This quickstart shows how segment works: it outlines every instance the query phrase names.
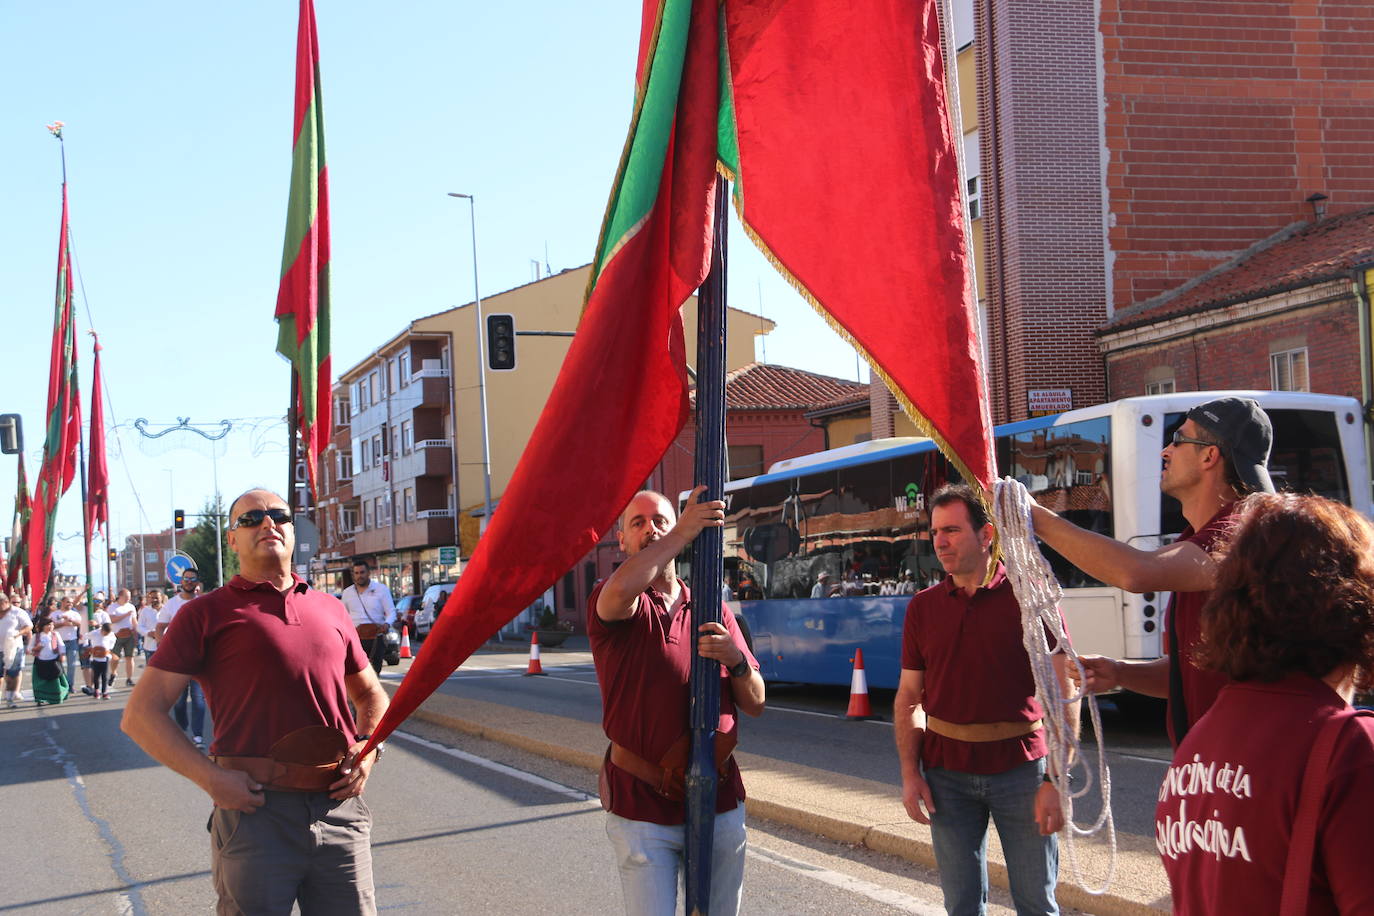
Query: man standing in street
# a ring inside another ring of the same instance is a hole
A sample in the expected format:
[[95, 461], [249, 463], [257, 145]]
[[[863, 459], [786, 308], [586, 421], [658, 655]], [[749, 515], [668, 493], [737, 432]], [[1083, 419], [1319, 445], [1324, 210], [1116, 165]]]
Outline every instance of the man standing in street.
[[[359, 760], [359, 753], [387, 707], [387, 697], [367, 662], [345, 609], [335, 598], [313, 590], [290, 570], [295, 538], [291, 512], [278, 494], [255, 488], [231, 504], [228, 544], [239, 560], [240, 573], [224, 586], [183, 606], [129, 700], [121, 727], [151, 756], [199, 785], [216, 804], [210, 819], [212, 874], [221, 913], [288, 913], [296, 903], [303, 913], [376, 913], [370, 850], [371, 813], [360, 797], [378, 753]], [[210, 758], [203, 757], [170, 722], [166, 714], [192, 677], [203, 681], [216, 727]]]
[[25, 638], [32, 633], [32, 620], [24, 609], [13, 603], [0, 591], [0, 666], [4, 679], [4, 703], [9, 708], [14, 708], [18, 703], [25, 651]]
[[58, 611], [53, 617], [57, 635], [63, 643], [68, 684], [73, 685], [79, 657], [79, 645], [84, 626], [84, 618], [74, 607], [71, 597], [64, 596], [59, 600]]
[[[1058, 865], [1057, 832], [1063, 827], [1062, 802], [1047, 770], [1043, 717], [1022, 635], [1021, 612], [1003, 567], [992, 555], [993, 525], [973, 489], [960, 485], [943, 487], [931, 500], [931, 536], [947, 578], [913, 597], [905, 614], [900, 681], [894, 704], [894, 723], [903, 784], [903, 803], [910, 818], [930, 826], [946, 910], [955, 916], [984, 913], [988, 896], [986, 842], [989, 816], [996, 826], [1005, 857], [1011, 893], [1018, 914], [1058, 914], [1055, 892]], [[1053, 665], [1065, 695], [1069, 695], [1064, 654], [1056, 654]], [[1078, 734], [1078, 703], [1067, 709], [1070, 733]]]
[[723, 525], [723, 501], [697, 502], [705, 487], [694, 489], [680, 520], [664, 495], [647, 490], [635, 495], [622, 514], [617, 538], [628, 559], [589, 595], [589, 635], [603, 701], [603, 727], [611, 743], [602, 771], [602, 803], [608, 812], [606, 829], [616, 855], [627, 913], [672, 916], [675, 910], [685, 842], [684, 776], [689, 740], [689, 681], [694, 638], [700, 655], [720, 662], [721, 691], [720, 720], [715, 740], [718, 776], [709, 912], [714, 916], [737, 914], [741, 901], [745, 846], [744, 788], [732, 751], [737, 741], [737, 709], [757, 717], [765, 706], [765, 686], [729, 608], [722, 607], [722, 623], [708, 623], [693, 633], [689, 589], [676, 575], [675, 559], [705, 527]]
[[[126, 588], [121, 588], [117, 594], [116, 600], [109, 612], [111, 627], [116, 639], [111, 665], [117, 666], [120, 658], [124, 658], [126, 678], [125, 685], [130, 687], [134, 686], [133, 673], [134, 657], [136, 653], [138, 640], [136, 631], [137, 621], [137, 609], [131, 600], [131, 592]], [[112, 667], [109, 673], [110, 682], [113, 683], [117, 675], [116, 667]]]
[[396, 613], [392, 595], [388, 587], [371, 579], [371, 565], [365, 558], [358, 558], [352, 565], [353, 584], [343, 590], [342, 600], [357, 631], [364, 651], [369, 657], [375, 673], [380, 674], [384, 661], [387, 633], [395, 622]]
[[1236, 500], [1250, 492], [1274, 492], [1267, 465], [1273, 439], [1271, 423], [1257, 401], [1226, 396], [1191, 409], [1162, 450], [1161, 491], [1179, 500], [1188, 526], [1175, 542], [1154, 550], [1143, 550], [1079, 527], [1036, 504], [1031, 511], [1035, 535], [1088, 575], [1129, 592], [1171, 592], [1166, 621], [1167, 657], [1148, 661], [1126, 661], [1092, 656], [1083, 658], [1089, 692], [1104, 692], [1119, 687], [1150, 696], [1168, 698], [1168, 727], [1175, 747], [1216, 698], [1228, 679], [1219, 673], [1201, 670], [1190, 659], [1200, 635], [1200, 616], [1214, 583], [1217, 565], [1211, 554], [1229, 528]]
[[[172, 711], [178, 725], [184, 731], [190, 728], [195, 746], [202, 749], [204, 742], [204, 725], [206, 705], [202, 687], [197, 680], [191, 678], [186, 685], [180, 698], [173, 704]], [[160, 642], [163, 638], [182, 607], [196, 597], [201, 585], [196, 568], [185, 569], [178, 584], [178, 593], [166, 602], [158, 613], [154, 639]]]
[[163, 596], [160, 589], [150, 589], [146, 594], [146, 604], [138, 611], [137, 625], [138, 633], [142, 641], [142, 647], [146, 667], [149, 660], [156, 650], [157, 642], [157, 619], [163, 605]]

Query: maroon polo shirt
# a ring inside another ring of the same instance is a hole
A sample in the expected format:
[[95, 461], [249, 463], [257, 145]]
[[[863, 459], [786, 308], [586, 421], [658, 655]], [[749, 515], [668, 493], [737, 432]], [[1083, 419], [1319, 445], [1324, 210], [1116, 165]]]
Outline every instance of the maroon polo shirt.
[[[690, 672], [695, 634], [691, 625], [690, 594], [683, 583], [683, 600], [672, 609], [663, 594], [651, 588], [640, 594], [632, 617], [608, 624], [595, 612], [603, 581], [593, 589], [588, 602], [588, 631], [603, 702], [603, 728], [608, 738], [656, 765], [689, 727]], [[684, 803], [665, 799], [645, 783], [610, 762], [606, 763], [612, 813], [628, 819], [667, 825], [683, 824], [685, 817]], [[716, 812], [733, 810], [746, 796], [737, 763], [731, 757], [725, 774], [718, 779]], [[738, 726], [729, 675], [722, 666], [719, 734], [735, 733]], [[755, 670], [759, 665], [749, 650], [728, 607], [722, 605], [722, 618], [732, 638]]]
[[[1170, 881], [1175, 914], [1268, 913], [1277, 912], [1301, 786], [1312, 746], [1324, 721], [1348, 708], [1344, 700], [1322, 681], [1297, 674], [1274, 683], [1234, 682], [1225, 686], [1176, 751], [1159, 792], [1156, 816], [1156, 845]], [[1307, 913], [1374, 913], [1374, 882], [1369, 875], [1368, 836], [1374, 817], [1374, 718], [1359, 718], [1345, 725], [1333, 751], [1319, 813]]]
[[[999, 563], [991, 581], [968, 596], [949, 578], [916, 594], [908, 605], [903, 628], [902, 669], [924, 671], [924, 709], [930, 715], [955, 724], [1031, 721], [1042, 718], [1042, 708], [1035, 698], [1035, 683], [1022, 639], [1021, 613], [1003, 565]], [[1043, 729], [1015, 738], [986, 742], [967, 742], [940, 736], [926, 729], [920, 748], [923, 765], [976, 774], [993, 774], [1003, 772], [1047, 754]]]
[[[1212, 591], [1176, 592], [1171, 594], [1165, 626], [1177, 629], [1179, 651], [1183, 657], [1181, 671], [1187, 722], [1190, 728], [1205, 714], [1229, 680], [1225, 674], [1199, 668], [1192, 662], [1192, 653], [1201, 637], [1201, 611]], [[1233, 527], [1236, 502], [1223, 506], [1202, 529], [1195, 531], [1189, 525], [1180, 536], [1179, 540], [1192, 542], [1210, 555]], [[1178, 744], [1171, 711], [1167, 718], [1171, 742], [1176, 748]], [[1168, 653], [1169, 641], [1166, 630], [1165, 644], [1171, 665], [1179, 665], [1181, 660]]]
[[265, 756], [278, 739], [302, 727], [324, 725], [342, 730], [351, 740], [356, 737], [355, 722], [348, 701], [345, 678], [370, 665], [345, 608], [337, 599], [312, 589], [293, 574], [293, 586], [284, 595], [269, 583], [256, 583], [236, 575], [228, 584], [182, 606], [149, 664], [162, 670], [194, 677], [203, 688], [215, 731], [210, 753], [225, 756]]

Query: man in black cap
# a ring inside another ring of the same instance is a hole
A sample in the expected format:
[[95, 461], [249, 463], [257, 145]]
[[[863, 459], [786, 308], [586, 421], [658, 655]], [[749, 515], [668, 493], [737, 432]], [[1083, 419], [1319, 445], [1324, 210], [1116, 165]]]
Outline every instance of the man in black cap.
[[1191, 409], [1162, 451], [1161, 491], [1179, 500], [1188, 526], [1175, 542], [1150, 552], [1080, 528], [1037, 504], [1032, 511], [1035, 535], [1091, 577], [1131, 592], [1166, 591], [1172, 593], [1167, 615], [1167, 658], [1141, 662], [1090, 656], [1083, 658], [1089, 692], [1098, 693], [1119, 687], [1152, 696], [1169, 698], [1169, 732], [1175, 746], [1215, 699], [1227, 678], [1195, 667], [1189, 659], [1199, 635], [1200, 612], [1214, 584], [1216, 565], [1211, 553], [1226, 530], [1236, 501], [1251, 491], [1274, 492], [1267, 465], [1272, 442], [1272, 426], [1257, 401], [1225, 396]]

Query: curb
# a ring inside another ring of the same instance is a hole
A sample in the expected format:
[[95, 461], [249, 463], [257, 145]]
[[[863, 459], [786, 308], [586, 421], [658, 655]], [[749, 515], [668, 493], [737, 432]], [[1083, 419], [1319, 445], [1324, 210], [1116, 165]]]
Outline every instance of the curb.
[[[893, 801], [891, 788], [741, 752], [739, 758], [748, 780], [747, 814], [845, 844], [904, 859], [927, 868], [936, 868], [928, 828], [907, 820], [889, 821]], [[414, 712], [411, 717], [449, 730], [496, 742], [592, 772], [600, 771], [605, 740], [597, 724], [435, 693]], [[1170, 911], [1168, 888], [1151, 839], [1118, 834], [1118, 860], [1111, 893], [1093, 895], [1063, 874], [1070, 866], [1061, 843], [1061, 879], [1055, 893], [1061, 906], [1103, 916], [1147, 916]], [[990, 884], [1006, 889], [1009, 883], [994, 830], [989, 837], [988, 875]], [[1075, 852], [1089, 875], [1106, 873], [1105, 853], [1081, 840]], [[833, 792], [835, 799], [826, 811], [816, 797], [820, 785]], [[395, 693], [396, 682], [382, 682], [388, 693]], [[559, 735], [557, 743], [535, 735]]]

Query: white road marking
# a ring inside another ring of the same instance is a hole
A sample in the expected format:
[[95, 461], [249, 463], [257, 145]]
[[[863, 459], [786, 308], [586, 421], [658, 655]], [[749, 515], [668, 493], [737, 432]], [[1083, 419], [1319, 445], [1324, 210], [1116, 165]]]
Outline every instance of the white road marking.
[[[769, 864], [918, 916], [941, 916], [943, 909], [904, 894], [770, 850], [749, 846], [746, 854]], [[393, 735], [432, 750], [550, 791], [590, 807], [600, 808], [600, 800], [582, 791], [506, 765], [423, 738], [417, 735], [397, 730]]]

